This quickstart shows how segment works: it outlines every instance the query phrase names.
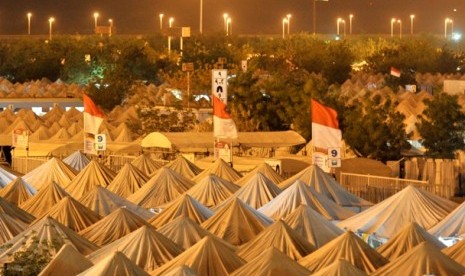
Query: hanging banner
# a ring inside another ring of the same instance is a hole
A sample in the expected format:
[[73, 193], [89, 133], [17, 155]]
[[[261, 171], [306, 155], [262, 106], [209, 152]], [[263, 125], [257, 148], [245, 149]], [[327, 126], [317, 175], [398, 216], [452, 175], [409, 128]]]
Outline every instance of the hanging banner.
[[225, 69], [216, 69], [212, 70], [212, 95], [218, 97], [226, 106], [227, 104], [227, 70]]
[[14, 129], [12, 133], [12, 146], [18, 148], [22, 148], [27, 149], [29, 146], [29, 131], [25, 129]]

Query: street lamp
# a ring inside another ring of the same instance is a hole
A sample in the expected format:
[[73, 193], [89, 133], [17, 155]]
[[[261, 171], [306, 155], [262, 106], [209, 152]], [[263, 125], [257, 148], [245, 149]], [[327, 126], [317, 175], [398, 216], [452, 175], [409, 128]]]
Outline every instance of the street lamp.
[[393, 17], [391, 20], [391, 39], [393, 36], [393, 26], [396, 21], [395, 17], [394, 19]]
[[287, 17], [287, 34], [290, 35], [290, 24], [291, 14], [287, 14], [286, 19]]
[[349, 33], [351, 36], [352, 32], [352, 21], [354, 16], [355, 15], [351, 14], [349, 16]]
[[113, 20], [110, 18], [108, 21], [110, 26], [109, 27], [109, 36], [112, 36], [112, 33], [113, 29], [112, 31], [113, 27]]
[[98, 12], [94, 12], [93, 17], [94, 15], [94, 25], [96, 29], [98, 25], [98, 20], [97, 22], [99, 15], [99, 13]]
[[227, 21], [228, 17], [229, 17], [227, 13], [223, 13], [224, 30], [225, 34], [226, 33], [227, 27]]
[[51, 42], [52, 38], [52, 25], [55, 20], [54, 17], [50, 17], [48, 21], [49, 21], [49, 39]]
[[451, 35], [453, 32], [453, 20], [449, 18], [447, 18], [445, 19], [444, 32], [444, 38], [447, 38], [447, 27], [450, 22], [451, 25]]
[[401, 40], [402, 37], [402, 22], [399, 18], [397, 21], [398, 24], [399, 22], [399, 36]]
[[202, 34], [203, 24], [203, 0], [200, 0], [200, 17], [199, 30], [200, 34]]
[[346, 22], [347, 21], [343, 20], [340, 22], [343, 23], [344, 28], [343, 26], [344, 29], [343, 30], [344, 38], [346, 35]]
[[160, 29], [162, 32], [163, 26], [163, 18], [164, 14], [162, 13], [159, 14], [160, 25]]
[[228, 17], [227, 20], [227, 36], [232, 35], [232, 21], [231, 17]]
[[342, 18], [338, 18], [337, 21], [337, 36], [341, 35], [340, 34], [340, 23], [342, 22]]
[[32, 13], [28, 12], [30, 13], [27, 13], [28, 25], [28, 35], [32, 34], [31, 33], [31, 21]]
[[410, 34], [413, 35], [413, 23], [415, 16], [416, 15], [411, 14], [410, 17]]
[[287, 18], [283, 18], [282, 21], [282, 37], [284, 40], [285, 36], [285, 25], [288, 24], [288, 20]]
[[[169, 34], [168, 39], [168, 52], [170, 55], [171, 49], [171, 37]], [[174, 19], [175, 18], [171, 17], [169, 19], [169, 28], [171, 29], [172, 27], [173, 21], [174, 23]], [[170, 31], [171, 34], [171, 30]]]

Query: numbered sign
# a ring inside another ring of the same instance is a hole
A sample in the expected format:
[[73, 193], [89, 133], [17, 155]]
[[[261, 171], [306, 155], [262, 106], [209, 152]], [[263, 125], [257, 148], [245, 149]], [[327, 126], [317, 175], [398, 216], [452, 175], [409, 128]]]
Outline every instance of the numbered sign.
[[217, 97], [225, 104], [227, 104], [227, 70], [225, 69], [216, 69], [212, 70], [212, 95]]
[[341, 158], [340, 149], [339, 147], [335, 148], [328, 148], [328, 158]]
[[106, 149], [106, 135], [104, 134], [98, 134], [96, 135], [95, 136], [95, 141], [94, 146], [95, 144], [95, 150], [100, 151], [105, 151]]

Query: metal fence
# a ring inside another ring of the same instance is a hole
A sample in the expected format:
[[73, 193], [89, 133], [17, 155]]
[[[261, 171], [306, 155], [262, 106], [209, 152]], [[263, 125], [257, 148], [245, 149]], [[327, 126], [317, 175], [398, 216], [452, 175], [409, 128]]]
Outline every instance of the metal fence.
[[54, 156], [30, 156], [28, 157], [12, 157], [12, 169], [17, 172], [24, 174], [26, 174], [36, 168], [45, 163]]
[[378, 203], [391, 196], [410, 185], [427, 190], [427, 191], [439, 196], [446, 198], [450, 198], [454, 196], [454, 192], [455, 188], [454, 185], [439, 184], [433, 185], [426, 181], [415, 180], [396, 178], [367, 175], [347, 173], [340, 172], [340, 183], [350, 192], [362, 198], [374, 203]]

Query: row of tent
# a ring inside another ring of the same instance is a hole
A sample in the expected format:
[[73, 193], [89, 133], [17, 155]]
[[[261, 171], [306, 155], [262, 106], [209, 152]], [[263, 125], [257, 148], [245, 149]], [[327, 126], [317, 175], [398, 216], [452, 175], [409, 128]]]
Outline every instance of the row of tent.
[[[452, 230], [450, 235], [459, 236], [465, 234], [459, 222], [464, 207], [411, 186], [378, 204], [374, 205], [347, 192], [331, 177], [312, 165], [286, 181], [264, 163], [244, 177], [221, 160], [203, 170], [181, 157], [163, 167], [144, 155], [139, 157], [116, 173], [95, 161], [90, 161], [77, 152], [65, 160], [53, 159], [20, 178], [4, 168], [0, 172], [0, 196], [1, 220], [8, 230], [2, 233], [3, 243], [9, 249], [0, 251], [0, 263], [10, 262], [12, 254], [34, 245], [33, 239], [35, 235], [46, 241], [52, 239], [61, 246], [53, 252], [54, 257], [41, 275], [69, 274], [98, 275], [123, 268], [137, 275], [184, 275], [179, 273], [194, 275], [260, 275], [286, 273], [293, 275], [332, 275], [341, 270], [348, 275], [395, 275], [403, 273], [410, 275], [434, 274], [439, 275], [463, 275], [465, 244], [461, 242], [446, 249], [430, 230], [440, 226]], [[362, 240], [374, 233], [389, 240], [376, 250]], [[78, 269], [72, 273], [65, 270], [72, 268], [65, 261], [70, 255], [81, 262], [74, 262]], [[22, 203], [14, 200], [20, 198], [20, 189], [23, 195]], [[73, 246], [61, 247], [62, 243]], [[157, 214], [147, 211], [152, 208]]]

